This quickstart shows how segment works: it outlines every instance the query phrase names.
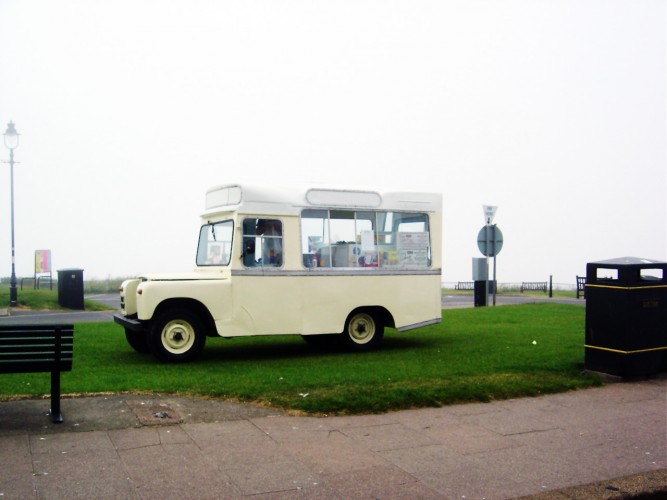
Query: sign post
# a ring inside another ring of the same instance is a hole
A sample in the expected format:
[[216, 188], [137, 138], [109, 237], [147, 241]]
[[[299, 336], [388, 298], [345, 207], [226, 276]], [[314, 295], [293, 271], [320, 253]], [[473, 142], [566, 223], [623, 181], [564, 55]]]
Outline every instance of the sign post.
[[[502, 248], [503, 244], [503, 235], [498, 226], [492, 223], [498, 206], [485, 206], [483, 207], [486, 224], [480, 231], [477, 238], [478, 247], [481, 253], [487, 257], [487, 269], [488, 267], [488, 257], [494, 257], [493, 268], [493, 305], [496, 306], [496, 257]], [[486, 302], [488, 305], [488, 276], [486, 277], [485, 290]]]

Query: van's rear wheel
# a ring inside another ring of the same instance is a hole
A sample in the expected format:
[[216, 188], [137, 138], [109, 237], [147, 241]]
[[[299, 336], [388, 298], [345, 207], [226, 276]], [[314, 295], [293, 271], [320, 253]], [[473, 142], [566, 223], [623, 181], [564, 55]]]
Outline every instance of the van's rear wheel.
[[153, 354], [162, 362], [187, 362], [195, 358], [204, 348], [205, 336], [200, 318], [186, 309], [176, 309], [163, 312], [154, 322], [150, 332], [149, 345]]
[[340, 335], [341, 344], [347, 349], [353, 351], [366, 351], [378, 347], [383, 337], [384, 331], [384, 326], [375, 315], [364, 311], [358, 311], [350, 315], [346, 322], [344, 331]]

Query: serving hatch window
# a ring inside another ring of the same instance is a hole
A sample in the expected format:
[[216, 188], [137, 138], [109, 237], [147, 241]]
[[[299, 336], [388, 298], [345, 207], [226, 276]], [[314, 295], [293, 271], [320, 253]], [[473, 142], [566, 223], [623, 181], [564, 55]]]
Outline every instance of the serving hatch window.
[[303, 266], [310, 268], [316, 267], [375, 268], [428, 268], [431, 263], [430, 235], [427, 214], [419, 213], [340, 210], [303, 210], [301, 219]]
[[205, 224], [200, 229], [198, 249], [196, 262], [198, 266], [225, 266], [229, 264], [231, 256], [233, 229], [233, 220], [227, 220], [221, 222]]

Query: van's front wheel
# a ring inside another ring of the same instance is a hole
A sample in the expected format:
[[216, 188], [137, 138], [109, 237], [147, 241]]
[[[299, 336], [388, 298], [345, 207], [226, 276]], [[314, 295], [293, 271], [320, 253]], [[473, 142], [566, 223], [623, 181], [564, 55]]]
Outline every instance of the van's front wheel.
[[137, 352], [143, 354], [147, 354], [151, 352], [148, 341], [148, 335], [143, 332], [136, 332], [125, 328], [125, 333], [126, 339], [129, 345]]
[[161, 362], [184, 362], [191, 361], [203, 350], [205, 342], [205, 336], [201, 322], [197, 316], [186, 309], [176, 309], [166, 311], [158, 316], [151, 329], [149, 343], [152, 352]]
[[344, 331], [340, 335], [341, 344], [347, 349], [353, 351], [366, 351], [378, 347], [383, 337], [384, 331], [384, 326], [374, 315], [364, 311], [359, 311], [351, 314], [348, 318], [346, 322]]

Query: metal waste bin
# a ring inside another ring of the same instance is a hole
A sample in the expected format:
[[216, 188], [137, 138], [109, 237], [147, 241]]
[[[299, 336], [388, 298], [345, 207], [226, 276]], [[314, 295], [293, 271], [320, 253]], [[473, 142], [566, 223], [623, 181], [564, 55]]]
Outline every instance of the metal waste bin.
[[474, 307], [483, 307], [487, 305], [485, 287], [485, 281], [475, 280], [474, 283], [474, 295], [473, 293], [474, 301]]
[[60, 306], [71, 309], [84, 310], [84, 292], [83, 269], [63, 269], [58, 271], [58, 302]]
[[492, 280], [487, 281], [476, 280], [474, 283], [474, 307], [482, 307], [487, 306], [487, 294], [485, 290], [485, 284], [488, 283], [488, 294], [492, 294], [496, 293], [496, 282]]
[[485, 283], [488, 283], [488, 294], [495, 293], [496, 288], [496, 284], [493, 280], [489, 281], [488, 278], [488, 263], [486, 258], [472, 258], [473, 270], [472, 274], [474, 282], [473, 292], [474, 290], [474, 307], [482, 307], [487, 306], [487, 293], [485, 289]]
[[624, 377], [652, 375], [667, 370], [667, 262], [630, 257], [587, 263], [586, 289], [585, 365], [587, 369]]

